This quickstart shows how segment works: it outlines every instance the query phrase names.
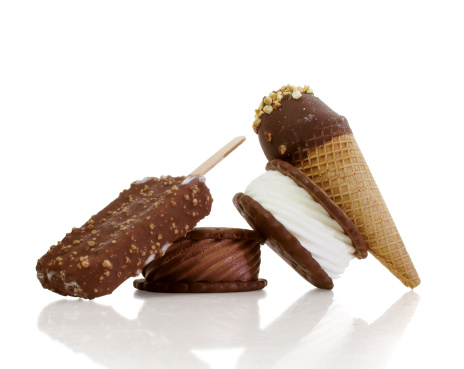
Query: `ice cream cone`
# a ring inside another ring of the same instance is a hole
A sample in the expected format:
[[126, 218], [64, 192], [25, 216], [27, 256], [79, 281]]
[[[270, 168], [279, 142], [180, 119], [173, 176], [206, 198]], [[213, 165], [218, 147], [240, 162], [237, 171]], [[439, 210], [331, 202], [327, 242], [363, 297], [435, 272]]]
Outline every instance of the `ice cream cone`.
[[[420, 279], [376, 183], [358, 146], [346, 119], [333, 111], [312, 93], [310, 89], [298, 89], [291, 86], [284, 86], [281, 90], [271, 93], [270, 97], [283, 96], [277, 103], [265, 104], [270, 101], [263, 98], [263, 103], [258, 112], [254, 127], [258, 134], [264, 151], [269, 160], [276, 158], [286, 160], [302, 171], [327, 193], [332, 200], [342, 209], [357, 227], [367, 242], [369, 251], [393, 274], [404, 284], [412, 289], [420, 284]], [[265, 111], [264, 107], [269, 105], [274, 109]], [[291, 91], [285, 95], [279, 91]], [[258, 114], [260, 110], [265, 114]]]

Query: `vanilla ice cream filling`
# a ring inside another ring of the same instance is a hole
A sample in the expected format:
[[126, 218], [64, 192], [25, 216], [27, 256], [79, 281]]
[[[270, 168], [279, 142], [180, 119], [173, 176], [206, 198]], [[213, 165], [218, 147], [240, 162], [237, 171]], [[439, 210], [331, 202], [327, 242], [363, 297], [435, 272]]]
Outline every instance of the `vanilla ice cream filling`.
[[301, 245], [307, 249], [331, 278], [336, 279], [341, 275], [354, 257], [355, 250], [350, 239], [345, 233], [342, 228], [308, 192], [296, 184], [294, 180], [276, 170], [271, 170], [258, 177], [249, 184], [244, 193], [259, 203], [277, 219], [292, 235], [298, 239]]

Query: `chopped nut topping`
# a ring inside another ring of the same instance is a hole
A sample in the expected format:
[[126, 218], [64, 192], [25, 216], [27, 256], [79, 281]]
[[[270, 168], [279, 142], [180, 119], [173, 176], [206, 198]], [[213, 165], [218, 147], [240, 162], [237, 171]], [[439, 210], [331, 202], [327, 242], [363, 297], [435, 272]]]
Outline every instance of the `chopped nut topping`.
[[279, 150], [282, 156], [286, 151], [286, 149], [287, 149], [285, 145], [280, 145], [279, 148]]
[[108, 260], [104, 260], [102, 264], [102, 266], [106, 268], [110, 268], [112, 265], [110, 261]]
[[95, 242], [94, 241], [90, 241], [89, 240], [88, 245], [92, 247], [93, 246], [95, 246]]
[[269, 105], [271, 105], [273, 101], [273, 99], [269, 96], [265, 97], [263, 100], [264, 104]]
[[282, 87], [277, 91], [273, 91], [267, 96], [263, 98], [259, 106], [255, 111], [255, 119], [253, 123], [253, 129], [257, 134], [258, 130], [259, 125], [260, 126], [263, 113], [270, 114], [275, 110], [281, 108], [281, 102], [283, 98], [290, 98], [297, 99], [301, 98], [303, 93], [308, 93], [312, 95], [313, 91], [309, 86], [299, 87], [293, 86], [288, 84]]
[[272, 139], [272, 136], [270, 132], [266, 131], [264, 134], [268, 142], [269, 140], [269, 143]]
[[292, 94], [292, 98], [297, 99], [301, 98], [302, 96], [301, 92], [297, 89], [295, 89]]
[[267, 114], [269, 114], [273, 112], [273, 107], [269, 105], [267, 105], [263, 108], [263, 112]]
[[150, 225], [150, 229], [152, 229], [152, 231], [155, 227], [155, 226], [152, 222]]
[[162, 234], [158, 234], [157, 239], [160, 240], [162, 239]]
[[196, 206], [198, 205], [198, 201], [195, 197], [192, 201], [193, 205]]

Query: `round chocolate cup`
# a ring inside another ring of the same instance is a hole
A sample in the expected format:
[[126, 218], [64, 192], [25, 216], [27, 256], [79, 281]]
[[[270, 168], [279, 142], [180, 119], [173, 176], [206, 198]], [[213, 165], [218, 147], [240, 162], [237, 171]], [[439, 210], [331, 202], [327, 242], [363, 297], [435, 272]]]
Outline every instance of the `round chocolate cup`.
[[199, 227], [194, 229], [183, 238], [169, 246], [164, 255], [155, 259], [143, 268], [142, 273], [145, 278], [135, 280], [133, 284], [136, 289], [152, 292], [183, 293], [208, 293], [241, 292], [259, 290], [267, 286], [267, 281], [258, 277], [260, 262], [260, 246], [264, 241], [264, 237], [256, 231], [236, 228], [223, 228]]

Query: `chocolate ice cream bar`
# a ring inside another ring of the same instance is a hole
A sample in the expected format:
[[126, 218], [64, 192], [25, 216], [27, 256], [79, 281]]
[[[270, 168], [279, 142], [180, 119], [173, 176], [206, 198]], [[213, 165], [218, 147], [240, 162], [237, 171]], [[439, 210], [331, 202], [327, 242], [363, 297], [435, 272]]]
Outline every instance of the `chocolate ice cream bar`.
[[120, 193], [119, 197], [90, 219], [81, 227], [75, 228], [38, 260], [36, 269], [38, 278], [43, 287], [59, 294], [91, 299], [112, 293], [123, 282], [130, 277], [137, 276], [145, 265], [164, 253], [171, 244], [183, 237], [203, 218], [211, 212], [212, 197], [203, 176], [176, 177], [164, 176], [158, 179], [150, 177], [132, 183], [130, 188]]

